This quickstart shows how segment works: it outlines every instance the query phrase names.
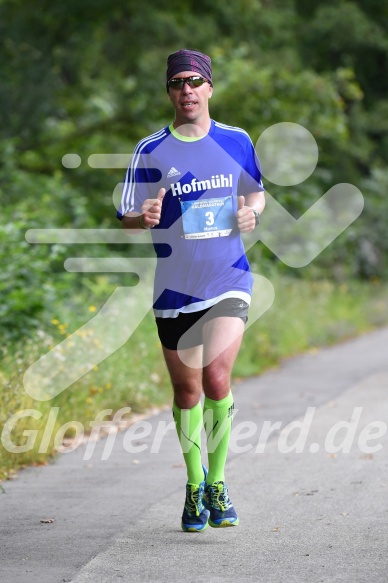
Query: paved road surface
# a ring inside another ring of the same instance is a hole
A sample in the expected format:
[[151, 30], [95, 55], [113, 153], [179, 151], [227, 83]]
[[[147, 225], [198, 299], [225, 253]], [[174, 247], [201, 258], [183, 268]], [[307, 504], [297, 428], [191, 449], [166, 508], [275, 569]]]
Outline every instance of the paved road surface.
[[[98, 441], [90, 459], [85, 459], [86, 445], [61, 456], [50, 466], [24, 470], [17, 479], [2, 484], [4, 491], [0, 490], [0, 582], [5, 583], [40, 583], [179, 582], [289, 582], [302, 583], [363, 582], [386, 583], [388, 579], [388, 389], [388, 332], [384, 329], [331, 348], [285, 361], [278, 369], [240, 383], [234, 389], [237, 412], [227, 473], [231, 496], [240, 518], [240, 527], [218, 530], [209, 528], [202, 534], [183, 533], [179, 528], [184, 495], [185, 475], [169, 410], [157, 415], [136, 429], [136, 436], [124, 431], [117, 435], [111, 455], [106, 460], [107, 440]], [[266, 424], [276, 424], [266, 441], [259, 436]], [[341, 445], [350, 448], [349, 454], [334, 448]], [[54, 518], [53, 524], [41, 524], [43, 518]], [[285, 427], [293, 421], [297, 422], [287, 433]], [[296, 453], [294, 449], [298, 444], [302, 452]], [[163, 439], [157, 438], [167, 429]]]

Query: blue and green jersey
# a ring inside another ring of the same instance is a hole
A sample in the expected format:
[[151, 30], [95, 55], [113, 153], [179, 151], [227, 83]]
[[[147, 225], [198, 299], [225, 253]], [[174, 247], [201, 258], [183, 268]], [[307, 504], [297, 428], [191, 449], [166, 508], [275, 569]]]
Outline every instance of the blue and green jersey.
[[166, 188], [166, 194], [163, 200], [160, 224], [151, 229], [152, 238], [157, 257], [154, 290], [154, 312], [157, 317], [176, 317], [179, 313], [203, 310], [228, 297], [238, 297], [249, 303], [252, 289], [252, 278], [235, 216], [237, 211], [237, 196], [263, 190], [260, 167], [252, 142], [244, 130], [212, 121], [209, 133], [200, 139], [189, 139], [176, 133], [171, 126], [164, 128], [139, 142], [135, 149], [125, 180], [121, 203], [117, 213], [119, 220], [127, 213], [141, 213], [143, 201], [156, 197], [160, 188]]

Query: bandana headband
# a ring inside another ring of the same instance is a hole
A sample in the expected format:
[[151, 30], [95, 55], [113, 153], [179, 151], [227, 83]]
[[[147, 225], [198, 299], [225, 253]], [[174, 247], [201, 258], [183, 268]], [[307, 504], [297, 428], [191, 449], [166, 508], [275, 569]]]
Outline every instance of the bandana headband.
[[[167, 62], [166, 80], [167, 82], [178, 73], [185, 71], [193, 71], [199, 73], [208, 80], [211, 86], [213, 86], [212, 81], [212, 70], [210, 57], [198, 51], [185, 49], [183, 49], [169, 55]], [[167, 89], [168, 92], [168, 85], [166, 85]]]

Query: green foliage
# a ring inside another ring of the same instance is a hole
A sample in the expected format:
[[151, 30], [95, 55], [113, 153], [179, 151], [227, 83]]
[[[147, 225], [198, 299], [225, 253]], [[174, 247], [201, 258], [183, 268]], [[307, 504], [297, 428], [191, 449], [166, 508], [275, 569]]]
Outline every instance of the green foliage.
[[54, 291], [47, 286], [45, 274], [47, 267], [47, 259], [38, 248], [35, 253], [29, 254], [28, 244], [23, 239], [26, 223], [21, 219], [0, 227], [0, 257], [2, 268], [0, 275], [0, 332], [2, 346], [23, 336], [30, 329], [39, 325], [39, 317], [47, 302], [47, 298]]
[[33, 335], [34, 331], [41, 326], [45, 311], [49, 311], [53, 305], [68, 300], [69, 294], [74, 293], [77, 282], [73, 274], [64, 272], [63, 264], [67, 251], [63, 245], [56, 244], [50, 245], [30, 244], [26, 239], [26, 233], [31, 229], [49, 229], [57, 225], [63, 227], [90, 227], [95, 224], [88, 212], [86, 198], [78, 191], [74, 191], [64, 179], [63, 173], [58, 171], [51, 175], [37, 174], [18, 169], [11, 152], [5, 154], [3, 161], [4, 165], [0, 172], [0, 200], [4, 201], [0, 224], [0, 354], [7, 350], [9, 344]]
[[[60, 289], [47, 275], [55, 269], [61, 255], [61, 249], [55, 246], [48, 250], [38, 245], [32, 247], [25, 239], [26, 231], [31, 228], [47, 226], [42, 213], [43, 202], [49, 203], [47, 191], [40, 191], [41, 186], [47, 187], [46, 181], [53, 185], [55, 180], [44, 181], [41, 177], [37, 177], [37, 182], [32, 181], [32, 177], [20, 172], [15, 172], [2, 181], [0, 195], [2, 200], [8, 199], [11, 203], [3, 208], [0, 230], [0, 260], [1, 264], [0, 281], [0, 353], [4, 351], [8, 343], [29, 335], [33, 329], [39, 326], [39, 319], [44, 309], [60, 293]], [[21, 199], [22, 193], [28, 191], [30, 196]]]
[[[334, 83], [330, 79], [319, 76], [311, 71], [304, 71], [298, 74], [289, 68], [282, 67], [276, 70], [269, 66], [258, 69], [254, 60], [246, 58], [242, 61], [244, 54], [240, 49], [235, 57], [228, 55], [226, 68], [225, 57], [219, 56], [215, 62], [220, 64], [220, 69], [225, 68], [226, 72], [216, 87], [213, 108], [216, 118], [227, 118], [231, 124], [250, 128], [250, 133], [258, 137], [262, 131], [274, 123], [291, 120], [308, 128], [316, 138], [325, 137], [334, 140], [343, 140], [347, 134], [346, 121], [341, 100]], [[241, 103], [240, 107], [236, 108], [236, 103]]]
[[[368, 278], [381, 276], [387, 279], [388, 275], [388, 231], [385, 224], [388, 213], [388, 200], [386, 194], [388, 190], [388, 172], [386, 169], [374, 168], [370, 177], [366, 178], [362, 184], [362, 188], [365, 195], [365, 209], [361, 219], [362, 220], [360, 237], [361, 241], [359, 248], [359, 271], [362, 276]], [[375, 225], [372, 230], [369, 225]]]

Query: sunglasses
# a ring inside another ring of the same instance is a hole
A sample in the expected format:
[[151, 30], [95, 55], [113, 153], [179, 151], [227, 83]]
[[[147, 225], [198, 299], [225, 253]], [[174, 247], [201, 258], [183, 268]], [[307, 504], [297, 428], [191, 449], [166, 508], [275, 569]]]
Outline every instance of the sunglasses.
[[180, 78], [176, 78], [170, 79], [167, 84], [171, 89], [181, 90], [186, 82], [190, 88], [194, 88], [199, 87], [208, 81], [204, 77], [198, 76], [190, 76], [192, 77]]

